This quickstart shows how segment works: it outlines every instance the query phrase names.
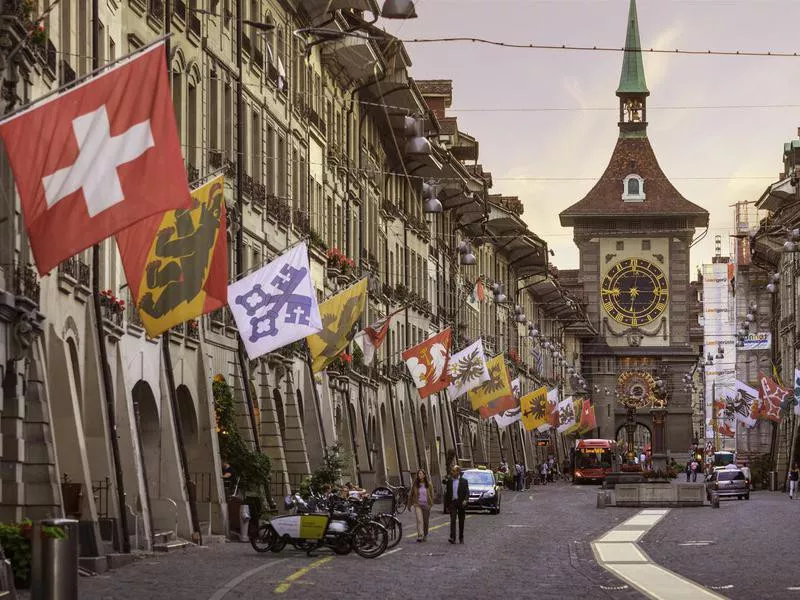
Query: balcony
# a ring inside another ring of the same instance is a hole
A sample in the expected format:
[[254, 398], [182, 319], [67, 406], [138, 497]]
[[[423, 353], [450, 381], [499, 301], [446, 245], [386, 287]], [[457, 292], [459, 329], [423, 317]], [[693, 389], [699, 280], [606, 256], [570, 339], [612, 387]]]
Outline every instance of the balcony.
[[38, 307], [40, 299], [40, 284], [38, 276], [34, 268], [31, 264], [15, 264], [13, 276], [13, 289], [16, 296], [21, 298], [25, 298]]
[[288, 227], [290, 225], [291, 217], [291, 211], [287, 201], [274, 195], [267, 195], [266, 206], [267, 213], [278, 221], [277, 222]]
[[78, 285], [84, 287], [88, 289], [90, 287], [91, 271], [90, 266], [80, 259], [78, 259], [78, 278], [77, 276]]
[[48, 39], [43, 43], [38, 43], [34, 45], [35, 52], [39, 60], [46, 69], [49, 75], [54, 78], [56, 74], [57, 64], [57, 51], [53, 43]]
[[190, 163], [187, 163], [187, 178], [190, 184], [199, 181], [200, 177], [200, 171]]
[[307, 106], [307, 117], [310, 123], [316, 127], [323, 135], [327, 135], [327, 130], [326, 123], [318, 113], [311, 108]]
[[293, 209], [293, 221], [295, 229], [300, 232], [306, 234], [310, 233], [311, 229], [309, 220], [306, 212], [299, 209]]
[[254, 182], [252, 186], [251, 195], [251, 199], [253, 206], [260, 209], [264, 209], [266, 206], [266, 188], [264, 184]]
[[187, 338], [199, 341], [200, 337], [200, 323], [198, 319], [192, 319], [186, 322], [186, 334]]

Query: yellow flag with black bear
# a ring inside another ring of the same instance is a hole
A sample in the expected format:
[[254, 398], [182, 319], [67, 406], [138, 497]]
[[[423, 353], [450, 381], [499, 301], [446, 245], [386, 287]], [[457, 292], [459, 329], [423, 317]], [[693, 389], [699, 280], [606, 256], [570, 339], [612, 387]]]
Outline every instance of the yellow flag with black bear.
[[367, 287], [368, 279], [364, 278], [354, 285], [319, 305], [323, 329], [318, 333], [306, 338], [312, 360], [312, 372], [316, 373], [325, 369], [346, 347], [357, 332], [357, 325], [365, 309], [367, 297]]
[[191, 192], [192, 204], [188, 209], [173, 210], [144, 219], [121, 231], [115, 235], [132, 298], [137, 306], [142, 323], [150, 337], [155, 337], [172, 327], [224, 306], [227, 301], [227, 256], [224, 182], [221, 175]]

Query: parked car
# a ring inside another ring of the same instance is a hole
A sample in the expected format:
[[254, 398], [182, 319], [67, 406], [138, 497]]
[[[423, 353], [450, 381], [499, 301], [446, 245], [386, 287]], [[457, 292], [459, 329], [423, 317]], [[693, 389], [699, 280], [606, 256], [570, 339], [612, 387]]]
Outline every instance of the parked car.
[[730, 496], [735, 496], [739, 499], [750, 500], [750, 482], [741, 469], [727, 467], [727, 468], [715, 471], [711, 474], [706, 481], [706, 495], [710, 502], [713, 493], [721, 497]]
[[469, 485], [469, 492], [468, 509], [488, 510], [492, 514], [496, 514], [500, 513], [502, 484], [495, 479], [495, 474], [489, 469], [484, 468], [466, 469], [462, 475], [467, 481]]

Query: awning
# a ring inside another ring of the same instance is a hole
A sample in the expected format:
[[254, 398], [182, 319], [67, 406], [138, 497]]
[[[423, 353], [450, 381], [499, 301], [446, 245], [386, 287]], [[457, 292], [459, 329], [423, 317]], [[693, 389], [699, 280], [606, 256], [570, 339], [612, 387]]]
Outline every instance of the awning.
[[[373, 75], [375, 66], [378, 62], [378, 57], [368, 39], [348, 35], [338, 39], [332, 39], [321, 46], [322, 58], [335, 74], [339, 74], [343, 72], [350, 81], [361, 81]], [[334, 36], [340, 30], [331, 25], [331, 35]]]
[[793, 182], [791, 177], [788, 177], [767, 187], [765, 191], [756, 203], [756, 208], [774, 212], [778, 210], [786, 203], [798, 200], [797, 187]]

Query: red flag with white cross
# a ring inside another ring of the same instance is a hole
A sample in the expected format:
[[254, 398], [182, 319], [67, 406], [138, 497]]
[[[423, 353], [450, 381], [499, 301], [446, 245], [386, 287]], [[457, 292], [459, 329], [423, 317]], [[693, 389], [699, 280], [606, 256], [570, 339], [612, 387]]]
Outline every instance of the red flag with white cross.
[[190, 207], [190, 196], [166, 70], [165, 46], [162, 42], [66, 92], [44, 101], [0, 123], [0, 133], [13, 171], [34, 258], [40, 275], [47, 273], [62, 261], [146, 217], [169, 210]]

